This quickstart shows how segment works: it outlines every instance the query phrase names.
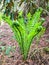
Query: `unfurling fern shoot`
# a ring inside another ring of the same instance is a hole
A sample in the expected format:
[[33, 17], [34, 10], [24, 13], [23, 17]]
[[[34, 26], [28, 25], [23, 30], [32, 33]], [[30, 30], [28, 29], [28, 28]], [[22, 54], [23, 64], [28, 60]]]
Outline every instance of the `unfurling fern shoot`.
[[16, 38], [16, 40], [18, 43], [21, 50], [21, 52], [23, 56], [24, 59], [27, 59], [29, 50], [32, 42], [35, 36], [38, 36], [39, 33], [43, 31], [41, 30], [45, 30], [45, 29], [42, 25], [44, 21], [45, 20], [40, 20], [40, 16], [41, 16], [42, 9], [41, 8], [37, 10], [33, 16], [29, 13], [28, 13], [26, 17], [27, 17], [27, 23], [25, 25], [25, 20], [22, 15], [22, 12], [19, 13], [18, 16], [17, 20], [13, 21], [9, 18], [11, 17], [6, 17], [8, 16], [4, 15], [3, 18], [10, 26], [12, 30], [13, 31]]

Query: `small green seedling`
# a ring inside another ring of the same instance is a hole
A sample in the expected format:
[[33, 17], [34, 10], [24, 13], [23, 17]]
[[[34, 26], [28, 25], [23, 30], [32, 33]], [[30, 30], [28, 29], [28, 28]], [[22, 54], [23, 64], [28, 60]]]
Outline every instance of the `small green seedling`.
[[13, 31], [16, 38], [16, 40], [18, 43], [21, 50], [21, 52], [23, 56], [24, 59], [26, 60], [28, 56], [28, 53], [30, 49], [31, 44], [35, 36], [36, 36], [41, 32], [43, 32], [41, 31], [46, 29], [41, 25], [44, 23], [44, 20], [40, 20], [40, 14], [41, 16], [42, 9], [41, 8], [37, 10], [33, 16], [29, 13], [28, 13], [26, 17], [27, 17], [27, 23], [25, 25], [25, 20], [22, 15], [22, 12], [19, 13], [18, 18], [16, 21], [12, 21], [9, 16], [8, 18], [6, 15], [3, 15], [3, 19], [9, 24], [12, 30]]

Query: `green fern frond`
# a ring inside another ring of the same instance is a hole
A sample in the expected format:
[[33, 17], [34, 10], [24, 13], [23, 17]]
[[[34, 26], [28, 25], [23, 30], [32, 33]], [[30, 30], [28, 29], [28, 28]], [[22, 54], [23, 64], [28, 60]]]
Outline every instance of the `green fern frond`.
[[45, 20], [44, 19], [40, 20], [40, 16], [42, 11], [42, 9], [38, 9], [33, 16], [29, 13], [27, 15], [27, 24], [24, 23], [25, 20], [24, 19], [22, 12], [19, 13], [18, 18], [16, 21], [13, 21], [10, 19], [11, 18], [4, 15], [3, 18], [10, 26], [12, 30], [13, 31], [17, 41], [21, 50], [21, 52], [23, 55], [24, 59], [27, 59], [28, 53], [32, 42], [34, 38], [34, 37], [38, 36], [38, 33], [40, 36], [40, 32], [41, 34], [44, 29], [45, 31], [45, 28], [41, 25], [43, 24]]

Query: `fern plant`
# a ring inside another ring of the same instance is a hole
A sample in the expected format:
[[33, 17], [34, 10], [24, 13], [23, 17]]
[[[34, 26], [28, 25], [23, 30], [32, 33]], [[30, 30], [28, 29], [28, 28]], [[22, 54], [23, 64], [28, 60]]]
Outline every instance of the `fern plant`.
[[13, 21], [9, 18], [11, 17], [6, 17], [8, 16], [4, 15], [3, 18], [10, 26], [12, 30], [13, 31], [17, 41], [21, 50], [21, 52], [23, 56], [24, 59], [27, 59], [29, 50], [32, 42], [35, 36], [39, 34], [42, 30], [46, 30], [45, 29], [42, 25], [44, 21], [45, 20], [40, 20], [40, 16], [42, 11], [42, 9], [38, 9], [33, 16], [29, 13], [28, 13], [26, 17], [27, 17], [26, 23], [25, 24], [25, 20], [22, 15], [22, 12], [19, 13], [18, 18], [17, 20]]

